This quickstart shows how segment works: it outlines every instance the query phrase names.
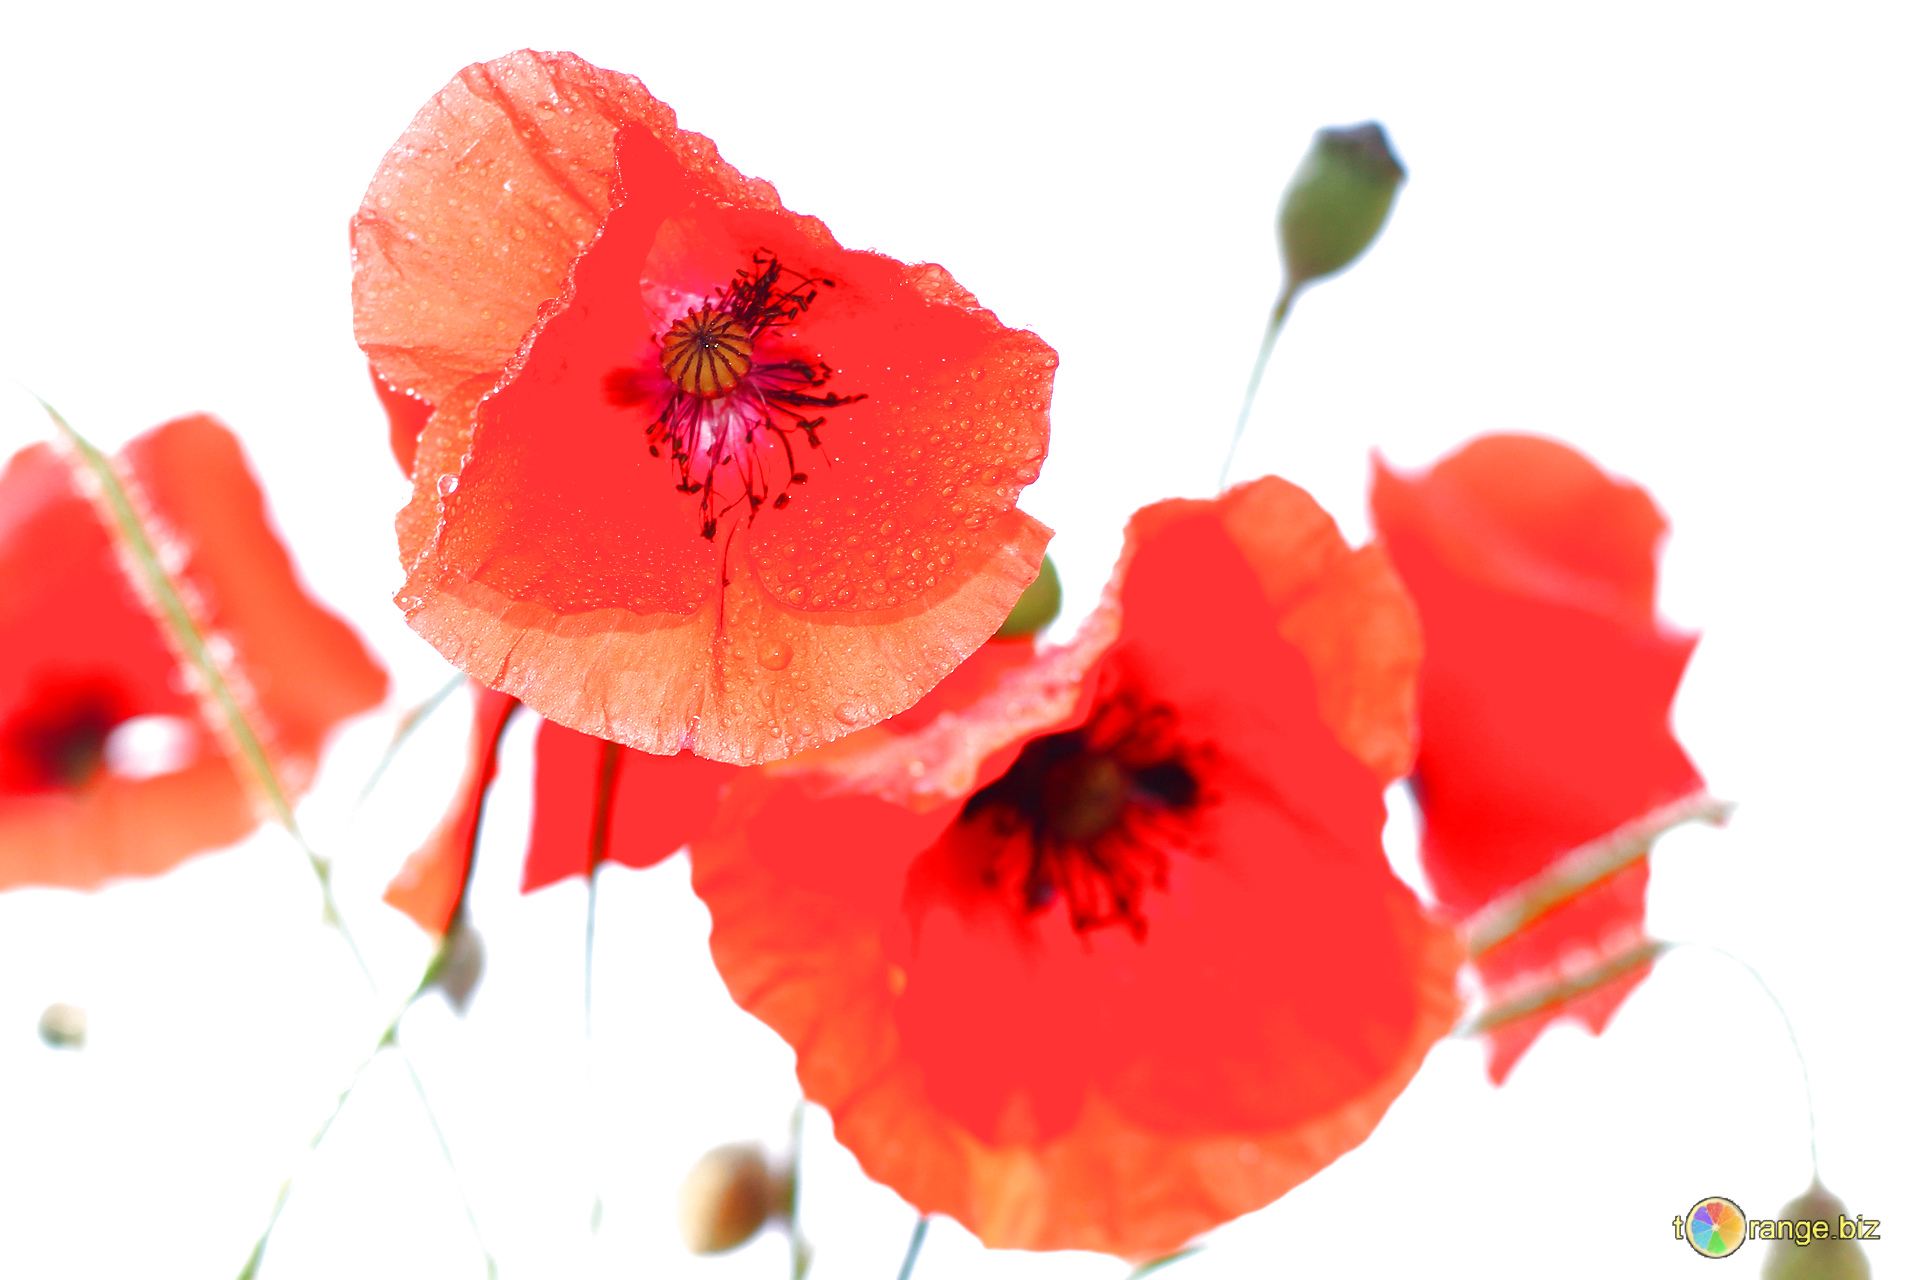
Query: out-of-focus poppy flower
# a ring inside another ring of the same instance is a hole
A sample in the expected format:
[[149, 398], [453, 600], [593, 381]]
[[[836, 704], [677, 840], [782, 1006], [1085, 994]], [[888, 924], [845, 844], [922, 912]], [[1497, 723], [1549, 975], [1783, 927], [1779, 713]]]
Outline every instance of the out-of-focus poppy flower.
[[713, 914], [712, 952], [734, 998], [796, 1047], [800, 1081], [868, 1172], [926, 1211], [950, 1214], [995, 1247], [1096, 1249], [1134, 1258], [1161, 1256], [1213, 1225], [1269, 1202], [1363, 1139], [1455, 1018], [1459, 944], [1390, 873], [1380, 845], [1383, 784], [1408, 766], [1419, 636], [1411, 605], [1379, 550], [1349, 551], [1332, 522], [1302, 491], [1270, 477], [1210, 501], [1168, 501], [1138, 512], [1107, 599], [1071, 645], [1041, 651], [903, 733], [883, 727], [739, 776], [710, 835], [693, 842], [694, 886]]
[[1037, 571], [1048, 532], [1013, 505], [1044, 459], [1054, 352], [1031, 333], [1006, 329], [942, 269], [841, 248], [818, 220], [787, 212], [770, 185], [743, 177], [632, 78], [562, 55], [521, 52], [464, 70], [425, 107], [383, 162], [354, 221], [356, 333], [383, 381], [434, 408], [418, 441], [414, 499], [398, 520], [407, 583], [397, 598], [415, 628], [466, 672], [571, 728], [647, 751], [752, 763], [830, 740], [908, 707], [993, 633]]
[[1478, 439], [1420, 476], [1400, 476], [1376, 461], [1371, 506], [1380, 535], [1419, 609], [1427, 645], [1419, 712], [1421, 748], [1412, 781], [1423, 819], [1422, 860], [1440, 905], [1463, 922], [1491, 1008], [1489, 1072], [1499, 1081], [1551, 1020], [1573, 1015], [1597, 1032], [1649, 969], [1657, 948], [1643, 932], [1648, 845], [1678, 821], [1721, 815], [1669, 727], [1669, 707], [1696, 640], [1663, 624], [1655, 614], [1656, 556], [1667, 523], [1643, 489], [1608, 476], [1572, 448], [1531, 436], [1497, 435]]
[[[90, 887], [117, 876], [158, 874], [190, 854], [237, 841], [259, 821], [250, 768], [238, 767], [225, 713], [180, 655], [161, 606], [133, 567], [137, 561], [92, 493], [99, 487], [75, 460], [46, 444], [17, 453], [0, 479], [0, 887], [31, 884]], [[259, 742], [282, 792], [304, 790], [330, 728], [384, 698], [387, 679], [348, 627], [306, 596], [267, 521], [261, 494], [231, 433], [208, 417], [172, 421], [133, 440], [114, 467], [192, 625]]]

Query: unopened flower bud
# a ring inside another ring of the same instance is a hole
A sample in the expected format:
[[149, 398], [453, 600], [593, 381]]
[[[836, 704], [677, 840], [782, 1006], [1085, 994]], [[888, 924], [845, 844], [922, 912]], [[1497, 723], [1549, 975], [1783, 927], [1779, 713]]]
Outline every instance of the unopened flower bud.
[[1345, 269], [1371, 244], [1385, 222], [1406, 174], [1380, 125], [1372, 122], [1349, 127], [1320, 129], [1284, 195], [1278, 221], [1281, 247], [1290, 286], [1298, 287]]
[[441, 990], [456, 1013], [464, 1016], [470, 1004], [474, 990], [485, 969], [485, 951], [480, 935], [462, 912], [449, 927], [427, 980], [427, 985], [436, 986]]
[[1762, 1280], [1868, 1280], [1871, 1268], [1859, 1238], [1863, 1231], [1872, 1231], [1861, 1219], [1850, 1217], [1843, 1203], [1816, 1178], [1809, 1189], [1780, 1209], [1778, 1220], [1808, 1224], [1808, 1229], [1786, 1232], [1771, 1242], [1761, 1269]]
[[1037, 634], [1057, 617], [1061, 607], [1062, 591], [1057, 569], [1048, 555], [1043, 561], [1039, 574], [1024, 592], [1003, 624], [993, 637], [998, 640], [1017, 639]]
[[786, 1219], [791, 1205], [791, 1176], [771, 1169], [764, 1149], [755, 1144], [728, 1144], [708, 1152], [695, 1164], [681, 1187], [678, 1219], [684, 1243], [695, 1254], [722, 1253], [747, 1242], [768, 1222]]
[[78, 1049], [84, 1047], [87, 1029], [87, 1015], [84, 1009], [65, 1003], [53, 1003], [44, 1010], [39, 1020], [38, 1033], [48, 1047]]

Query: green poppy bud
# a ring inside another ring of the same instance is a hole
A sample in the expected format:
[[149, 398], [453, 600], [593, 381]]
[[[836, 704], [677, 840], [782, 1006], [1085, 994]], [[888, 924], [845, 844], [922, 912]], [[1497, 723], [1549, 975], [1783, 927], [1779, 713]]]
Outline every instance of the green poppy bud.
[[1296, 288], [1346, 268], [1369, 246], [1383, 226], [1406, 174], [1380, 125], [1370, 122], [1346, 128], [1321, 128], [1284, 194], [1278, 221], [1281, 248], [1290, 285]]
[[53, 1003], [46, 1008], [39, 1019], [38, 1032], [44, 1043], [51, 1048], [79, 1049], [84, 1047], [87, 1033], [87, 1015], [84, 1009], [65, 1003]]
[[1051, 623], [1061, 610], [1062, 591], [1058, 573], [1050, 557], [1043, 558], [1039, 574], [1026, 590], [993, 638], [999, 640], [1016, 639], [1034, 635]]
[[1781, 1209], [1778, 1219], [1808, 1224], [1809, 1230], [1797, 1230], [1781, 1235], [1769, 1244], [1761, 1272], [1762, 1280], [1868, 1280], [1871, 1272], [1866, 1254], [1859, 1241], [1860, 1232], [1873, 1229], [1863, 1226], [1863, 1220], [1850, 1217], [1842, 1201], [1816, 1179], [1808, 1190]]
[[706, 1153], [690, 1171], [680, 1190], [679, 1223], [683, 1240], [690, 1251], [699, 1255], [726, 1252], [746, 1242], [771, 1220], [784, 1221], [791, 1208], [792, 1188], [791, 1175], [775, 1172], [761, 1146], [743, 1143], [721, 1146]]

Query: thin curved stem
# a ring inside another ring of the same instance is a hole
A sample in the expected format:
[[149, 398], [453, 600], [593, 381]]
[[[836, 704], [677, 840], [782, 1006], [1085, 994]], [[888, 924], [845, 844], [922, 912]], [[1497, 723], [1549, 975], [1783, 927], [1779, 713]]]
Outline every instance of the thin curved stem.
[[1715, 953], [1737, 965], [1753, 978], [1779, 1014], [1800, 1069], [1807, 1116], [1809, 1155], [1814, 1180], [1818, 1181], [1819, 1173], [1815, 1113], [1809, 1068], [1791, 1018], [1779, 997], [1755, 967], [1740, 957], [1716, 945], [1702, 942], [1689, 942], [1675, 945], [1697, 948]]
[[925, 1240], [930, 1219], [928, 1215], [922, 1214], [917, 1221], [898, 1275], [897, 1280], [909, 1280]]
[[470, 1199], [466, 1193], [447, 1138], [427, 1097], [423, 1081], [411, 1059], [399, 1044], [396, 1025], [392, 1039], [422, 1107], [453, 1180], [472, 1233], [485, 1261], [488, 1280], [497, 1280], [497, 1262], [487, 1246]]
[[1289, 280], [1284, 286], [1274, 307], [1255, 362], [1239, 414], [1219, 476], [1219, 489], [1225, 490], [1232, 465], [1279, 334], [1285, 323], [1298, 292], [1298, 287]]
[[457, 672], [446, 683], [425, 701], [405, 713], [397, 724], [393, 737], [356, 798], [353, 813], [355, 818], [400, 751], [413, 734], [439, 707], [451, 694], [468, 681], [466, 674]]

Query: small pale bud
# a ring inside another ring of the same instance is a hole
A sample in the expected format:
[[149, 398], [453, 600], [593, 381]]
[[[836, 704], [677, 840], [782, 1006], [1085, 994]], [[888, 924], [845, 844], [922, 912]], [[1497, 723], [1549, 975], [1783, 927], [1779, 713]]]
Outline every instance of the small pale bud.
[[1282, 253], [1290, 285], [1297, 287], [1347, 268], [1371, 244], [1385, 222], [1406, 174], [1380, 125], [1370, 122], [1350, 127], [1320, 129], [1284, 195], [1278, 221]]
[[1057, 569], [1048, 555], [1043, 561], [1039, 574], [1024, 592], [1007, 618], [993, 638], [1002, 640], [1022, 638], [1036, 634], [1057, 618], [1061, 607], [1062, 591]]
[[681, 1187], [678, 1219], [684, 1242], [693, 1254], [723, 1253], [748, 1241], [768, 1222], [786, 1218], [791, 1196], [791, 1178], [772, 1169], [763, 1149], [756, 1144], [731, 1144], [711, 1150], [695, 1164]]
[[1868, 1280], [1871, 1274], [1867, 1256], [1859, 1238], [1863, 1232], [1875, 1230], [1864, 1219], [1850, 1216], [1843, 1202], [1816, 1179], [1809, 1189], [1782, 1208], [1777, 1219], [1808, 1224], [1805, 1230], [1797, 1228], [1769, 1243], [1761, 1271], [1762, 1280]]
[[472, 995], [485, 969], [485, 950], [479, 933], [462, 912], [451, 925], [441, 944], [441, 948], [427, 982], [441, 990], [456, 1013], [464, 1016], [470, 1004]]
[[45, 1044], [53, 1048], [79, 1049], [84, 1047], [87, 1033], [87, 1015], [84, 1009], [65, 1003], [53, 1003], [43, 1011], [38, 1024], [39, 1035]]

